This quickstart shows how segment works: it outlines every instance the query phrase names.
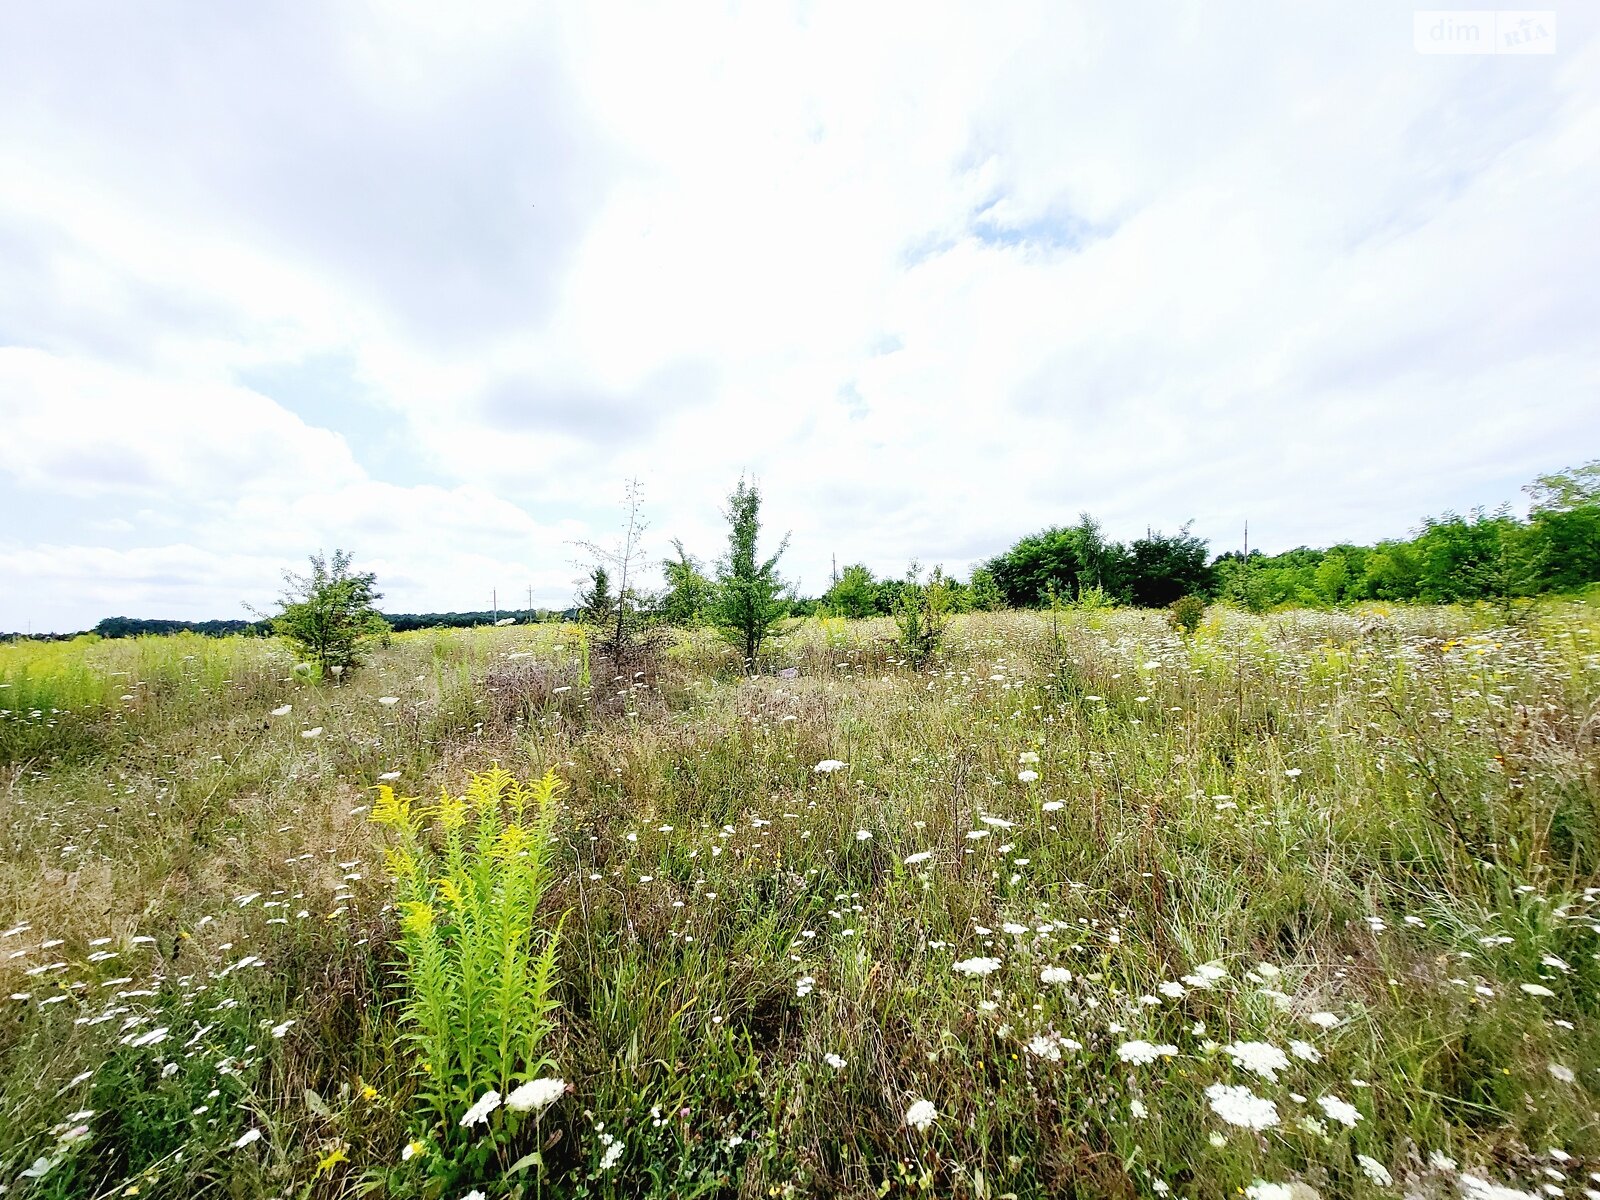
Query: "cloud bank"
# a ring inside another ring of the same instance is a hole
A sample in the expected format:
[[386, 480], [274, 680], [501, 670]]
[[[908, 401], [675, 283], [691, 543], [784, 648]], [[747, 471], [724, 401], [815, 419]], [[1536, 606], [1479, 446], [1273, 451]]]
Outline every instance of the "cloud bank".
[[1091, 509], [1117, 537], [1190, 521], [1220, 549], [1250, 523], [1252, 544], [1268, 549], [1399, 534], [1427, 513], [1510, 499], [1530, 476], [1600, 454], [1600, 246], [1591, 227], [1600, 181], [1600, 54], [1587, 11], [1562, 12], [1554, 56], [1423, 57], [1412, 49], [1410, 9], [1334, 5], [1083, 9], [816, 5], [637, 9], [625, 28], [598, 10], [263, 4], [245, 14], [192, 3], [119, 8], [66, 3], [0, 12], [0, 507], [0, 628], [80, 628], [107, 614], [220, 617], [272, 599], [280, 571], [316, 548], [351, 547], [399, 611], [486, 607], [491, 591], [556, 606], [571, 598], [575, 539], [607, 536], [625, 476], [643, 479], [655, 538], [716, 554], [721, 499], [742, 471], [761, 478], [772, 531], [793, 530], [788, 573], [817, 591], [833, 555], [896, 573], [911, 556], [961, 569], [1034, 529]]

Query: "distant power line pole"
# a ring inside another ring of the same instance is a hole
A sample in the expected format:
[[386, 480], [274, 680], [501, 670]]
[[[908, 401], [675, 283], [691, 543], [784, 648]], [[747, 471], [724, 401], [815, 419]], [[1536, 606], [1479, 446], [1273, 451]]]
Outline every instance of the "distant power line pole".
[[498, 613], [497, 590], [492, 590], [492, 599], [493, 619], [496, 624], [498, 623]]
[[1249, 550], [1248, 543], [1248, 519], [1244, 523], [1244, 557], [1248, 559]]
[[527, 601], [528, 621], [530, 624], [534, 622], [534, 616], [532, 598], [532, 589], [530, 584], [527, 590]]

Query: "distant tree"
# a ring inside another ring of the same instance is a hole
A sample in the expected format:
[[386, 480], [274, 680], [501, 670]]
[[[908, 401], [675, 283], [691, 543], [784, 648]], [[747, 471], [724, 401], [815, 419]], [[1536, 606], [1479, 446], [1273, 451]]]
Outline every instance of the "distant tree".
[[1531, 511], [1536, 514], [1568, 511], [1573, 509], [1600, 504], [1600, 458], [1561, 472], [1537, 476], [1533, 483], [1524, 487], [1531, 500]]
[[1410, 542], [1392, 540], [1380, 543], [1370, 551], [1366, 558], [1361, 587], [1362, 597], [1368, 599], [1401, 601], [1416, 599], [1419, 574], [1417, 557]]
[[1518, 526], [1505, 506], [1491, 516], [1478, 509], [1466, 518], [1450, 512], [1439, 518], [1428, 518], [1411, 547], [1418, 566], [1416, 597], [1428, 603], [1450, 603], [1508, 596], [1522, 590], [1514, 546]]
[[742, 653], [747, 670], [754, 670], [762, 642], [773, 634], [786, 613], [785, 585], [777, 573], [777, 563], [789, 543], [787, 535], [780, 541], [777, 551], [765, 560], [758, 556], [761, 495], [756, 486], [741, 479], [729, 498], [724, 516], [729, 526], [728, 550], [716, 565], [716, 593], [707, 615], [724, 638]]
[[1121, 582], [1120, 576], [1125, 552], [1120, 543], [1108, 542], [1103, 536], [1100, 524], [1085, 510], [1070, 531], [1071, 542], [1077, 561], [1077, 591], [1090, 587], [1097, 587], [1108, 593], [1118, 592]]
[[870, 617], [876, 613], [878, 585], [869, 569], [864, 564], [852, 564], [845, 568], [838, 579], [822, 597], [824, 603], [834, 615], [855, 619]]
[[1263, 612], [1272, 606], [1271, 584], [1263, 555], [1258, 551], [1251, 553], [1248, 558], [1237, 551], [1229, 551], [1216, 559], [1212, 565], [1212, 572], [1216, 582], [1218, 596], [1224, 600], [1252, 612]]
[[1536, 514], [1522, 541], [1529, 574], [1543, 590], [1565, 591], [1574, 590], [1600, 580], [1600, 504], [1591, 504], [1560, 511], [1542, 511]]
[[[385, 614], [385, 618], [396, 633], [419, 629], [464, 628], [491, 625], [498, 619], [505, 619], [497, 613], [489, 610], [433, 613], [395, 613]], [[564, 612], [544, 609], [534, 611], [533, 616], [534, 621], [557, 621], [565, 619], [578, 619], [579, 613], [575, 607]]]
[[1021, 539], [1005, 553], [991, 560], [987, 567], [1006, 603], [1013, 607], [1034, 607], [1044, 603], [1052, 593], [1069, 600], [1078, 590], [1082, 566], [1077, 550], [1078, 538], [1072, 530], [1053, 527]]
[[196, 622], [145, 618], [119, 617], [104, 618], [93, 627], [92, 632], [103, 638], [118, 638], [148, 635], [162, 635], [180, 632], [195, 632], [205, 636], [220, 637], [235, 634], [262, 635], [272, 632], [270, 618], [251, 622], [235, 619], [215, 619]]
[[373, 606], [382, 595], [375, 590], [375, 574], [351, 572], [351, 554], [336, 548], [330, 561], [320, 553], [310, 556], [311, 573], [304, 575], [283, 571], [285, 590], [280, 602], [281, 610], [272, 620], [273, 631], [286, 639], [301, 657], [317, 666], [322, 672], [336, 674], [358, 667], [370, 642], [389, 633], [389, 626]]
[[704, 573], [699, 561], [687, 553], [680, 539], [674, 539], [672, 543], [676, 557], [664, 559], [661, 565], [668, 587], [661, 599], [660, 611], [664, 619], [674, 625], [687, 626], [698, 624], [703, 619], [713, 593], [713, 583]]
[[1315, 569], [1315, 587], [1318, 598], [1328, 604], [1339, 605], [1346, 597], [1351, 581], [1351, 571], [1345, 555], [1336, 551], [1329, 551], [1323, 558], [1321, 562]]

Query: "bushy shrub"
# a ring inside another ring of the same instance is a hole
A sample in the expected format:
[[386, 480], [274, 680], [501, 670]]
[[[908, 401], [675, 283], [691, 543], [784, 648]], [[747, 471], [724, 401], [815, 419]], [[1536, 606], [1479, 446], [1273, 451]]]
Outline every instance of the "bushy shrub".
[[1188, 635], [1195, 633], [1204, 618], [1206, 606], [1204, 598], [1192, 594], [1178, 598], [1169, 607], [1169, 620], [1173, 627]]
[[273, 630], [289, 642], [297, 654], [316, 667], [316, 676], [338, 675], [360, 664], [365, 646], [389, 633], [389, 627], [373, 605], [382, 595], [376, 591], [374, 573], [352, 573], [350, 552], [335, 549], [331, 562], [320, 554], [310, 556], [311, 572], [307, 576], [284, 571], [285, 591], [281, 599], [282, 611], [272, 619]]

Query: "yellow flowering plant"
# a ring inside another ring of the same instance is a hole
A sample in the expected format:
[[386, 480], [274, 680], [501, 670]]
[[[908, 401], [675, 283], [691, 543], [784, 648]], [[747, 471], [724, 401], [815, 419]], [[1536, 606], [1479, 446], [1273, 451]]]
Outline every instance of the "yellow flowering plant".
[[445, 791], [431, 807], [381, 786], [370, 819], [393, 832], [386, 859], [396, 891], [403, 976], [402, 1023], [418, 1061], [421, 1091], [447, 1140], [458, 1131], [455, 1117], [489, 1089], [504, 1093], [551, 1065], [541, 1048], [553, 1028], [555, 968], [560, 929], [537, 925], [538, 910], [552, 879], [553, 820], [564, 785], [553, 771], [528, 784], [499, 768], [472, 775], [460, 796]]

